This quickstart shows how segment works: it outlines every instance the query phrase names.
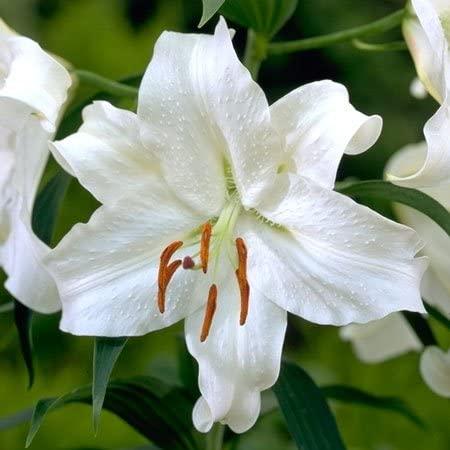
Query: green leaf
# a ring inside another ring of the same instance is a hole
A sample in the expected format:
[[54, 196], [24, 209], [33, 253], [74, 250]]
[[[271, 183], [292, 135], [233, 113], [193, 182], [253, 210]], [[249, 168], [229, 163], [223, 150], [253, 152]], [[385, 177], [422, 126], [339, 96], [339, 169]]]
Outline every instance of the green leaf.
[[431, 346], [438, 345], [437, 341], [431, 328], [426, 318], [419, 313], [408, 311], [402, 311], [402, 314], [424, 346]]
[[[141, 377], [132, 379], [112, 381], [108, 386], [104, 404], [105, 408], [118, 416], [146, 438], [163, 449], [180, 450], [198, 450], [196, 439], [192, 430], [191, 419], [192, 403], [188, 399], [184, 390], [172, 387], [152, 377]], [[80, 403], [90, 404], [92, 400], [92, 386], [87, 386], [75, 390], [70, 393], [58, 398], [51, 398], [40, 400], [34, 410], [26, 443], [28, 447], [41, 426], [47, 414], [56, 409], [75, 402]]]
[[199, 29], [201, 27], [208, 22], [219, 9], [223, 4], [226, 0], [203, 0], [203, 10], [201, 19], [198, 25]]
[[186, 391], [190, 393], [192, 399], [197, 399], [200, 394], [198, 386], [198, 367], [193, 357], [189, 353], [183, 336], [179, 336], [177, 340], [178, 368], [179, 378], [182, 384]]
[[329, 399], [336, 400], [341, 402], [361, 405], [382, 410], [390, 411], [401, 415], [423, 429], [425, 425], [421, 418], [411, 409], [409, 405], [399, 398], [393, 397], [386, 397], [376, 396], [356, 388], [348, 386], [338, 385], [334, 385], [321, 388], [323, 394]]
[[279, 378], [273, 389], [277, 397], [282, 412], [286, 420], [288, 429], [299, 449], [304, 450], [344, 450], [345, 447], [341, 438], [334, 418], [322, 392], [307, 373], [300, 367], [291, 363], [283, 362]]
[[92, 396], [93, 400], [92, 407], [94, 430], [97, 432], [99, 424], [101, 412], [105, 396], [111, 373], [115, 364], [127, 341], [127, 338], [120, 337], [118, 338], [96, 337], [94, 343], [93, 368], [93, 373]]
[[435, 307], [425, 301], [424, 302], [425, 308], [428, 314], [445, 327], [450, 330], [450, 319]]
[[0, 305], [0, 314], [1, 314], [14, 311], [15, 306], [14, 305], [14, 301], [10, 301]]
[[273, 37], [282, 27], [293, 14], [297, 5], [298, 0], [229, 0], [222, 6], [221, 11], [228, 19], [246, 28], [250, 28], [257, 32], [262, 34], [269, 38]]
[[434, 221], [450, 236], [450, 212], [438, 202], [426, 194], [418, 190], [399, 186], [386, 181], [375, 180], [373, 181], [365, 181], [347, 184], [335, 189], [343, 194], [360, 199], [367, 198], [382, 198], [409, 206], [421, 212], [429, 217]]
[[33, 345], [32, 334], [32, 320], [33, 314], [32, 310], [16, 300], [14, 300], [14, 319], [19, 338], [19, 342], [22, 355], [28, 374], [28, 389], [30, 389], [34, 382], [34, 374], [35, 376], [32, 352]]
[[38, 196], [35, 203], [33, 212], [32, 227], [37, 236], [50, 247], [59, 211], [71, 181], [71, 176], [62, 170], [59, 170], [49, 181], [41, 191]]

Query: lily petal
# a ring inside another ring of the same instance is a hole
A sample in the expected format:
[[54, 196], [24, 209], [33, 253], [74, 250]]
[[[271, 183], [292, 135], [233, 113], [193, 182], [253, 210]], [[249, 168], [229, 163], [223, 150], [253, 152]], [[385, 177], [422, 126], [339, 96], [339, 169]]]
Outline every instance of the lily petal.
[[168, 32], [162, 34], [155, 46], [153, 58], [146, 72], [140, 88], [138, 114], [148, 126], [143, 133], [143, 141], [160, 156], [167, 181], [190, 204], [200, 212], [217, 215], [225, 203], [227, 169], [223, 163], [226, 158], [230, 163], [233, 177], [245, 206], [252, 207], [272, 182], [282, 155], [282, 142], [271, 126], [269, 106], [262, 90], [251, 78], [250, 73], [240, 62], [233, 48], [229, 31], [222, 17], [213, 35], [190, 35]]
[[278, 376], [283, 342], [287, 321], [286, 312], [268, 300], [259, 292], [251, 290], [249, 311], [245, 325], [239, 326], [240, 305], [238, 288], [235, 284], [233, 274], [229, 273], [229, 281], [218, 290], [217, 307], [209, 335], [204, 343], [199, 340], [204, 314], [202, 308], [186, 320], [185, 327], [186, 339], [189, 351], [199, 362], [199, 387], [202, 395], [194, 407], [193, 416], [194, 425], [201, 432], [208, 432], [214, 423], [218, 421], [228, 425], [235, 433], [243, 433], [253, 426], [259, 416], [260, 408], [260, 392], [274, 384]]
[[32, 109], [42, 120], [42, 125], [49, 131], [54, 131], [60, 110], [67, 97], [67, 91], [72, 82], [70, 75], [64, 67], [53, 58], [43, 51], [39, 45], [26, 37], [9, 35], [2, 42], [0, 46], [0, 61], [3, 73], [0, 79], [0, 96], [1, 102], [12, 100], [18, 101]]
[[337, 169], [344, 153], [353, 155], [361, 153], [369, 149], [377, 140], [382, 130], [382, 120], [379, 115], [366, 116], [355, 109], [350, 103], [347, 89], [343, 85], [326, 80], [304, 85], [283, 97], [270, 107], [273, 123], [279, 133], [286, 138], [287, 150], [295, 165], [295, 172], [312, 180], [321, 186], [330, 188], [334, 186]]
[[110, 204], [116, 201], [126, 193], [141, 191], [151, 191], [155, 189], [155, 184], [159, 185], [163, 183], [158, 161], [152, 152], [144, 147], [140, 140], [140, 122], [137, 116], [132, 112], [117, 108], [105, 101], [100, 101], [88, 106], [83, 110], [83, 123], [78, 132], [52, 144], [52, 153], [61, 165], [70, 173], [76, 176], [82, 185], [94, 195], [100, 202]]
[[429, 347], [422, 353], [420, 364], [420, 369], [423, 379], [431, 390], [440, 396], [450, 398], [450, 350], [446, 353], [437, 347]]
[[[202, 292], [207, 287], [201, 285], [202, 278], [194, 271], [180, 269], [175, 274], [167, 289], [166, 310], [162, 315], [157, 308], [158, 270], [160, 252], [172, 242], [183, 238], [185, 234], [198, 226], [205, 219], [196, 215], [169, 192], [161, 193], [144, 191], [130, 198], [122, 198], [112, 206], [104, 205], [95, 212], [87, 224], [76, 224], [50, 254], [45, 261], [57, 284], [63, 306], [63, 312], [60, 326], [62, 330], [79, 335], [108, 336], [125, 336], [140, 335], [172, 324], [199, 308], [204, 301], [203, 296], [196, 289]], [[184, 251], [188, 254], [192, 250], [188, 246]]]
[[393, 313], [380, 320], [378, 320], [364, 324], [352, 324], [345, 327], [341, 328], [340, 333], [341, 338], [352, 343], [355, 353], [360, 360], [366, 363], [378, 363], [401, 355], [410, 351], [420, 351], [423, 347], [420, 341], [404, 317], [398, 313]]
[[292, 177], [289, 189], [278, 197], [274, 196], [258, 210], [264, 217], [279, 226], [274, 226], [249, 218], [243, 224], [242, 235], [249, 249], [249, 274], [254, 280], [254, 286], [281, 307], [310, 321], [322, 324], [344, 325], [352, 322], [363, 323], [383, 317], [394, 311], [405, 310], [424, 312], [419, 290], [421, 278], [426, 267], [426, 260], [414, 257], [421, 246], [417, 235], [412, 229], [389, 220], [367, 208], [338, 193], [324, 189], [303, 177]]

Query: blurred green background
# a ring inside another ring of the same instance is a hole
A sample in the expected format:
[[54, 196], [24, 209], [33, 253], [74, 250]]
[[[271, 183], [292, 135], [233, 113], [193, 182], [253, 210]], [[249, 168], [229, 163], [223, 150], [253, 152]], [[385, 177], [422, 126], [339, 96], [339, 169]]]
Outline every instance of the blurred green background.
[[[0, 14], [8, 24], [19, 32], [35, 39], [46, 49], [65, 58], [78, 68], [94, 71], [112, 78], [118, 78], [143, 72], [150, 59], [154, 42], [164, 29], [195, 32], [201, 12], [201, 0], [0, 0]], [[285, 355], [297, 361], [311, 373], [319, 384], [343, 383], [384, 395], [402, 395], [427, 423], [428, 429], [422, 430], [398, 416], [357, 406], [333, 405], [339, 426], [349, 450], [404, 450], [408, 449], [445, 450], [450, 448], [450, 402], [436, 396], [425, 387], [418, 374], [418, 355], [412, 354], [379, 365], [365, 366], [355, 358], [349, 345], [340, 341], [336, 328], [315, 326], [295, 318], [291, 320], [285, 347]], [[368, 53], [359, 51], [348, 45], [338, 45], [327, 49], [271, 58], [263, 64], [259, 79], [271, 102], [305, 82], [327, 78], [347, 84], [354, 104], [364, 112], [382, 114], [385, 124], [382, 137], [375, 147], [362, 156], [346, 158], [340, 170], [340, 177], [376, 178], [382, 176], [383, 167], [389, 156], [403, 145], [421, 140], [423, 124], [436, 107], [431, 99], [419, 101], [409, 95], [409, 85], [415, 74], [408, 52], [386, 53]], [[35, 386], [28, 392], [26, 372], [19, 351], [11, 313], [0, 316], [0, 417], [33, 405], [40, 398], [58, 395], [89, 382], [91, 375], [92, 340], [64, 335], [57, 330], [58, 317], [36, 316], [34, 322], [37, 374]], [[93, 435], [90, 410], [87, 406], [73, 405], [51, 414], [32, 444], [31, 449], [126, 449], [145, 444], [144, 439], [111, 414], [104, 412], [98, 436]], [[402, 0], [300, 0], [296, 13], [275, 39], [291, 39], [321, 34], [365, 23], [385, 15], [403, 6]], [[130, 341], [115, 369], [114, 376], [150, 374], [170, 380], [175, 378], [177, 340], [182, 333], [182, 325]], [[294, 449], [281, 417], [277, 411], [260, 421], [241, 441], [240, 449]], [[57, 229], [59, 238], [77, 221], [86, 221], [97, 205], [91, 196], [73, 182]], [[11, 430], [0, 432], [0, 450], [23, 449], [28, 426], [24, 425]], [[239, 27], [235, 40], [238, 50], [242, 51], [245, 34]], [[393, 32], [386, 40], [400, 38], [398, 32]], [[214, 20], [205, 29], [212, 30]], [[439, 334], [439, 325], [433, 324]], [[82, 88], [80, 95], [87, 95]]]

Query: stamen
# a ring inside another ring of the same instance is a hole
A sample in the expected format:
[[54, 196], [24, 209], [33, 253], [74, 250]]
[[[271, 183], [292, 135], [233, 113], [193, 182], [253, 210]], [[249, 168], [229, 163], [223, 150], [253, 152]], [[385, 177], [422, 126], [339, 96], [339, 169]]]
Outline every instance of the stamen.
[[200, 246], [200, 260], [202, 269], [204, 273], [207, 273], [209, 256], [209, 252], [210, 240], [212, 231], [212, 227], [210, 222], [206, 222], [202, 227], [202, 232]]
[[194, 268], [195, 264], [195, 263], [192, 257], [190, 256], [185, 256], [183, 260], [182, 267], [186, 270]]
[[248, 315], [249, 305], [250, 287], [247, 278], [247, 249], [245, 243], [242, 238], [236, 238], [236, 247], [238, 255], [238, 268], [235, 273], [238, 281], [240, 293], [241, 301], [240, 320], [239, 322], [241, 326], [245, 324]]
[[212, 323], [213, 317], [215, 313], [217, 304], [216, 299], [217, 301], [217, 286], [214, 284], [212, 284], [209, 290], [208, 298], [205, 313], [204, 319], [203, 323], [200, 337], [200, 341], [203, 342], [207, 339]]
[[172, 263], [168, 266], [169, 261], [172, 256], [184, 243], [180, 241], [175, 241], [165, 248], [161, 254], [160, 258], [160, 262], [158, 274], [158, 299], [157, 297], [158, 308], [161, 313], [164, 313], [165, 309], [165, 294], [167, 286], [176, 270], [181, 264], [181, 260], [177, 260]]

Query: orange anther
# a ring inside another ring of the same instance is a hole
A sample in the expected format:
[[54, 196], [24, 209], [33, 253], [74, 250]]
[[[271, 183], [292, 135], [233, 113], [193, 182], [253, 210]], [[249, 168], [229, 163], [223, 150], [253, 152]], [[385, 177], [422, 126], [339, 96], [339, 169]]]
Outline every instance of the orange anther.
[[200, 337], [200, 341], [203, 342], [207, 339], [212, 323], [213, 318], [216, 310], [217, 302], [217, 286], [214, 284], [212, 284], [209, 290], [208, 298], [204, 318]]
[[167, 286], [175, 272], [181, 264], [183, 262], [181, 260], [177, 260], [172, 263], [168, 266], [170, 259], [173, 255], [184, 243], [180, 241], [175, 241], [165, 248], [161, 254], [160, 258], [160, 262], [158, 274], [158, 299], [157, 297], [158, 309], [162, 314], [165, 310], [165, 294]]
[[239, 286], [241, 302], [240, 316], [240, 320], [239, 322], [241, 326], [245, 324], [248, 315], [249, 305], [250, 287], [247, 278], [247, 249], [244, 240], [241, 238], [236, 238], [236, 247], [238, 255], [238, 268], [235, 272]]
[[210, 240], [212, 232], [212, 227], [210, 222], [206, 222], [202, 227], [202, 232], [200, 244], [200, 260], [203, 273], [206, 273], [208, 268], [209, 252]]

